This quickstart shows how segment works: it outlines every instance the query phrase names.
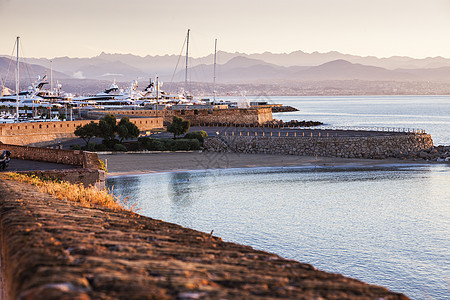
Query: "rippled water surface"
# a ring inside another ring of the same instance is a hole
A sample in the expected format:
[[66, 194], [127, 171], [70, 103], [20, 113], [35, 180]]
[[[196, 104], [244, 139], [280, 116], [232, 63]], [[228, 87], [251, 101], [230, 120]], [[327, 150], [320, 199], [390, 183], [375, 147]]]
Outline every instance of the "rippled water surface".
[[301, 111], [297, 112], [283, 113], [274, 114], [275, 118], [287, 121], [294, 119], [319, 121], [331, 126], [340, 126], [391, 127], [423, 129], [432, 136], [435, 145], [450, 145], [450, 96], [355, 96], [301, 97], [297, 96], [287, 97], [250, 97], [251, 100], [262, 100], [271, 103], [280, 103], [293, 106]]
[[339, 273], [371, 283], [385, 286], [394, 291], [402, 292], [414, 299], [445, 299], [449, 297], [450, 274], [450, 167], [445, 165], [424, 166], [393, 166], [365, 168], [354, 167], [314, 168], [271, 168], [233, 169], [167, 173], [111, 178], [107, 182], [108, 186], [113, 186], [116, 194], [130, 197], [130, 201], [137, 204], [141, 214], [206, 232], [211, 232], [227, 241], [237, 242], [311, 264], [322, 270]]

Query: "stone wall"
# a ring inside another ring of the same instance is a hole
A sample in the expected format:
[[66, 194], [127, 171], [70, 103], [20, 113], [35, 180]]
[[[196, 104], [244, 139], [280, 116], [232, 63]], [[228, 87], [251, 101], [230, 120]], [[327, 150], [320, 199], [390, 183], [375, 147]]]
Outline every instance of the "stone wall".
[[[62, 140], [75, 137], [74, 132], [78, 126], [82, 126], [92, 121], [88, 120], [82, 120], [80, 121], [43, 122], [18, 123], [4, 124], [0, 124], [0, 142], [7, 144], [25, 145], [36, 144], [46, 142]], [[136, 125], [141, 132], [163, 127], [163, 119], [152, 117], [150, 118], [133, 118], [129, 120]], [[98, 122], [98, 120], [94, 120], [94, 122]]]
[[1, 144], [0, 148], [11, 151], [11, 158], [26, 160], [31, 160], [64, 164], [78, 166], [91, 169], [100, 169], [101, 167], [97, 153], [77, 150], [67, 150], [43, 148], [36, 147]]
[[165, 122], [172, 122], [172, 116], [178, 116], [190, 121], [191, 125], [198, 125], [206, 123], [219, 123], [240, 124], [244, 124], [248, 125], [253, 124], [262, 124], [273, 120], [272, 111], [270, 107], [264, 107], [262, 108], [234, 109], [203, 109], [181, 110], [162, 110], [158, 111], [154, 110], [125, 110], [103, 111], [98, 111], [90, 112], [88, 116], [96, 117], [98, 118], [107, 113], [113, 114], [117, 116], [142, 116], [140, 117], [156, 116], [163, 117]]
[[33, 300], [48, 299], [293, 299], [409, 299], [404, 295], [391, 292], [385, 288], [369, 284], [337, 274], [323, 272], [308, 264], [282, 258], [275, 254], [256, 250], [248, 246], [226, 242], [210, 233], [201, 232], [135, 214], [129, 211], [120, 211], [99, 206], [85, 207], [80, 203], [57, 199], [38, 191], [36, 187], [20, 182], [8, 180], [0, 175], [0, 263], [1, 267], [0, 298]]
[[37, 171], [17, 172], [20, 173], [24, 173], [29, 175], [33, 174], [38, 176], [48, 178], [54, 180], [58, 180], [65, 181], [76, 184], [82, 184], [86, 187], [91, 185], [101, 190], [105, 189], [105, 182], [106, 180], [105, 171], [101, 170], [82, 168], [78, 169], [73, 169], [53, 170]]
[[230, 151], [234, 152], [247, 153], [291, 154], [296, 155], [333, 157], [354, 158], [374, 158], [401, 157], [407, 154], [420, 150], [429, 148], [433, 146], [433, 142], [430, 135], [426, 134], [404, 134], [406, 135], [384, 136], [352, 137], [278, 137], [246, 136], [227, 136], [209, 137], [205, 139], [204, 146], [209, 151], [225, 152]]
[[0, 149], [10, 150], [12, 159], [31, 160], [56, 163], [68, 165], [80, 166], [80, 169], [51, 170], [26, 172], [66, 181], [73, 183], [81, 183], [86, 186], [93, 185], [100, 189], [104, 189], [105, 185], [105, 171], [101, 170], [102, 167], [97, 153], [75, 150], [66, 150], [43, 148], [24, 146], [1, 144]]

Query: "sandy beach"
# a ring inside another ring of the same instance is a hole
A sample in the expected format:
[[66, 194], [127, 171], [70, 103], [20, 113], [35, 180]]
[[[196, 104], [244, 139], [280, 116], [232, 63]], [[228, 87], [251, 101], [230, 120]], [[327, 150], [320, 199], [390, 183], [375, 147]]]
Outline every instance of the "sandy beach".
[[306, 166], [367, 166], [401, 164], [423, 164], [428, 163], [422, 160], [403, 160], [391, 158], [387, 159], [355, 159], [324, 157], [300, 156], [290, 155], [256, 154], [231, 153], [215, 152], [153, 152], [151, 153], [139, 153], [101, 154], [100, 156], [107, 164], [108, 172], [106, 177], [113, 177], [127, 175], [134, 175], [161, 172], [213, 169], [238, 168], [263, 167], [283, 167]]

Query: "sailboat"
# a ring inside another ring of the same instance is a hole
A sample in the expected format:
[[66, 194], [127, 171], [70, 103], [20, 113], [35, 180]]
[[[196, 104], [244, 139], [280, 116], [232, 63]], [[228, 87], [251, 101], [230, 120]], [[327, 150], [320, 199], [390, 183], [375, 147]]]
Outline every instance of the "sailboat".
[[48, 83], [46, 75], [42, 77], [38, 76], [37, 80], [29, 86], [27, 90], [20, 91], [19, 82], [19, 45], [20, 37], [17, 37], [16, 43], [17, 47], [17, 54], [15, 71], [16, 75], [15, 90], [15, 94], [3, 95], [0, 99], [0, 105], [5, 106], [16, 107], [16, 111], [15, 116], [17, 123], [19, 120], [19, 107], [27, 107], [31, 108], [40, 107], [46, 107], [50, 108], [54, 106], [59, 107], [63, 106], [59, 104], [54, 104], [46, 102], [44, 98], [38, 95], [42, 92], [42, 86]]
[[214, 53], [214, 57], [213, 78], [213, 98], [212, 105], [226, 105], [230, 108], [246, 108], [250, 107], [250, 105], [247, 99], [243, 95], [243, 100], [232, 101], [228, 100], [221, 100], [217, 101], [216, 98], [216, 66], [217, 46], [217, 39], [215, 39]]

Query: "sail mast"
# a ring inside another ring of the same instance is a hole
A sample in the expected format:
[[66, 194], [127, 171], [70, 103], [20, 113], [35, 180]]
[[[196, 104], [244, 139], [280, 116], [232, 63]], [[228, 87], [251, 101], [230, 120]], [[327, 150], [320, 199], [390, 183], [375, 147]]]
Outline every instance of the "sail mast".
[[215, 39], [215, 43], [214, 58], [214, 68], [213, 85], [213, 97], [214, 103], [216, 100], [216, 59], [217, 43], [217, 39]]
[[52, 63], [52, 59], [50, 62], [50, 87], [51, 85], [50, 89], [52, 93], [53, 91], [53, 74]]
[[186, 52], [186, 63], [185, 78], [185, 82], [184, 95], [187, 100], [187, 86], [188, 68], [188, 57], [189, 51], [188, 53], [189, 45], [189, 37], [190, 29], [188, 29], [187, 34]]
[[20, 37], [17, 37], [17, 42], [16, 40], [17, 46], [17, 54], [16, 71], [16, 122], [19, 122], [19, 41]]

